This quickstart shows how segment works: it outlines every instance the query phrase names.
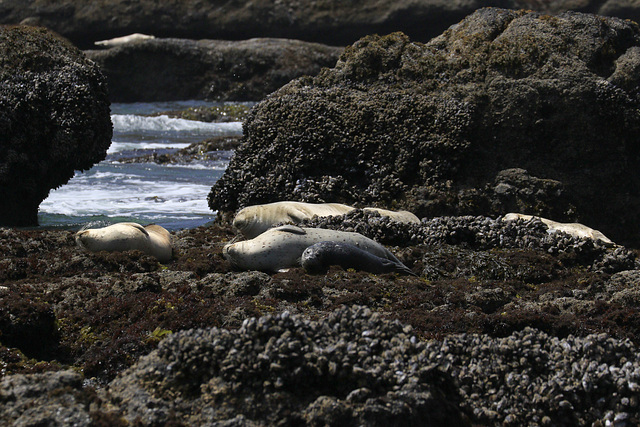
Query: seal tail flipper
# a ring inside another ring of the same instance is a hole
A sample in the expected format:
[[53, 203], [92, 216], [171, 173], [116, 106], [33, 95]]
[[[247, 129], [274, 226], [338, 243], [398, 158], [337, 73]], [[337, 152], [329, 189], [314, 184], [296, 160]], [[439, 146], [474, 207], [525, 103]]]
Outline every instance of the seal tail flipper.
[[410, 275], [416, 277], [418, 277], [419, 276], [406, 266], [404, 264], [400, 263], [399, 265], [396, 265], [396, 272], [398, 273], [402, 273]]
[[396, 259], [397, 260], [384, 260], [388, 272], [395, 272], [395, 273], [411, 275], [417, 277], [419, 276], [410, 269], [400, 261]]

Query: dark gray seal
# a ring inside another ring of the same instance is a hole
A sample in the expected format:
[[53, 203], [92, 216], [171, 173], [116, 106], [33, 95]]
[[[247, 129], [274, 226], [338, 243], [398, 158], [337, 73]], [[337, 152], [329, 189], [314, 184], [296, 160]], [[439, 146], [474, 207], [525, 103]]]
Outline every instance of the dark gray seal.
[[301, 257], [300, 264], [310, 273], [325, 273], [331, 265], [338, 265], [346, 269], [351, 268], [376, 274], [394, 272], [404, 274], [417, 275], [396, 258], [392, 259], [382, 258], [373, 254], [354, 245], [348, 243], [329, 241], [323, 241], [314, 244], [306, 248]]

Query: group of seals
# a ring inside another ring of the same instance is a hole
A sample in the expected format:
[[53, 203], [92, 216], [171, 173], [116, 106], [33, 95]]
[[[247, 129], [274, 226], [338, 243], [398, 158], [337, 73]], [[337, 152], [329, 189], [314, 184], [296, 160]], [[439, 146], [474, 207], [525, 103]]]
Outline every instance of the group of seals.
[[138, 250], [144, 253], [156, 257], [160, 263], [164, 263], [169, 262], [172, 257], [172, 251], [170, 235], [168, 231], [159, 225], [149, 225], [145, 227], [137, 223], [123, 222], [102, 228], [81, 230], [76, 233], [75, 240], [78, 246], [84, 249], [92, 252], [105, 251], [115, 251]]
[[257, 270], [269, 272], [283, 271], [301, 265], [301, 259], [305, 250], [321, 242], [331, 242], [338, 246], [332, 246], [324, 245], [310, 250], [305, 258], [305, 263], [313, 270], [319, 271], [324, 269], [342, 253], [345, 257], [344, 264], [351, 268], [365, 270], [371, 266], [378, 272], [389, 271], [410, 272], [391, 252], [375, 241], [357, 233], [315, 228], [303, 228], [293, 225], [285, 225], [268, 230], [252, 239], [229, 244], [223, 247], [223, 255], [235, 267], [244, 270]]
[[615, 245], [615, 243], [608, 238], [601, 232], [579, 223], [562, 223], [541, 217], [516, 213], [508, 213], [503, 218], [504, 221], [511, 221], [521, 219], [528, 221], [534, 219], [538, 219], [548, 227], [548, 233], [562, 232], [578, 238], [587, 238], [598, 241], [598, 240], [608, 245]]
[[[239, 211], [233, 221], [233, 225], [245, 238], [250, 239], [261, 234], [277, 224], [286, 223], [297, 224], [304, 220], [317, 216], [321, 217], [343, 215], [356, 209], [347, 205], [336, 203], [324, 203], [318, 204], [289, 201], [282, 201], [268, 204], [249, 206]], [[365, 211], [373, 211], [397, 221], [407, 223], [419, 223], [420, 221], [413, 213], [406, 211], [393, 211], [377, 208], [364, 208]]]

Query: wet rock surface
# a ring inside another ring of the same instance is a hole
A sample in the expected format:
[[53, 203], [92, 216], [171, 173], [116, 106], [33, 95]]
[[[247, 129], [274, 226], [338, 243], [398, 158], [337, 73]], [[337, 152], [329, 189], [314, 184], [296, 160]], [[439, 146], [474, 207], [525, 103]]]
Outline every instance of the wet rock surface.
[[151, 162], [159, 164], [180, 164], [182, 165], [194, 162], [209, 164], [207, 163], [222, 161], [228, 161], [231, 156], [233, 150], [237, 149], [241, 142], [241, 137], [227, 136], [229, 137], [216, 137], [208, 139], [204, 141], [193, 143], [187, 147], [176, 150], [158, 150], [149, 154], [148, 150], [144, 150], [144, 154], [131, 157], [123, 157], [117, 160], [123, 163], [142, 163]]
[[104, 158], [111, 142], [112, 130], [105, 80], [97, 66], [66, 40], [46, 29], [16, 26], [0, 28], [0, 50], [2, 57], [0, 68], [0, 188], [0, 226], [37, 226], [38, 205], [48, 196], [49, 191], [68, 182], [76, 170], [86, 170]]
[[116, 102], [144, 102], [195, 99], [204, 99], [222, 101], [253, 101], [261, 99], [295, 78], [305, 75], [316, 75], [321, 68], [334, 66], [342, 48], [295, 40], [258, 38], [240, 41], [169, 39], [156, 38], [138, 41], [102, 50], [85, 50], [85, 54], [99, 65], [107, 78], [111, 101]]
[[638, 81], [634, 73], [640, 39], [640, 30], [633, 22], [578, 13], [551, 16], [525, 11], [481, 9], [426, 44], [413, 42], [403, 34], [367, 37], [347, 48], [335, 68], [322, 71], [318, 76], [298, 79], [274, 93], [252, 109], [245, 123], [245, 143], [241, 145], [225, 174], [213, 187], [208, 200], [212, 210], [231, 211], [249, 205], [284, 200], [343, 202], [355, 206], [381, 205], [407, 209], [421, 216], [464, 215], [498, 216], [518, 207], [520, 212], [588, 224], [619, 243], [637, 243], [640, 184], [633, 173], [640, 160], [635, 134], [640, 122], [637, 112]]
[[[80, 390], [96, 397], [80, 399], [77, 385], [55, 394], [77, 415], [126, 425], [139, 416], [144, 424], [187, 420], [200, 425], [207, 419], [263, 426], [276, 418], [307, 423], [411, 420], [422, 424], [426, 413], [483, 425], [514, 423], [572, 423], [582, 425], [624, 418], [629, 426], [637, 422], [638, 346], [640, 339], [637, 251], [548, 233], [541, 221], [505, 221], [483, 217], [444, 217], [425, 219], [419, 224], [396, 224], [371, 212], [356, 210], [345, 216], [313, 221], [308, 224], [361, 232], [385, 244], [420, 277], [371, 274], [331, 267], [325, 275], [310, 275], [298, 267], [283, 273], [235, 272], [221, 254], [222, 246], [236, 236], [232, 229], [218, 225], [173, 233], [174, 259], [165, 266], [139, 252], [86, 254], [75, 246], [72, 231], [24, 231], [0, 229], [0, 280], [5, 288], [0, 295], [0, 370], [7, 397], [23, 384], [35, 387], [45, 373], [61, 373], [70, 368], [82, 371], [85, 379]], [[58, 405], [49, 392], [39, 390], [23, 398]], [[7, 409], [13, 418], [35, 416], [20, 404]], [[35, 339], [47, 344], [35, 352], [28, 345]]]

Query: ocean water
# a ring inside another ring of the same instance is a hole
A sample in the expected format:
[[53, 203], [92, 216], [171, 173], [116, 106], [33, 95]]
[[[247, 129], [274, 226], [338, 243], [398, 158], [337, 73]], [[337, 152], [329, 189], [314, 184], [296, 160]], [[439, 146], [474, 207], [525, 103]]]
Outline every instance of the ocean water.
[[224, 123], [210, 123], [170, 118], [166, 116], [148, 117], [152, 113], [181, 109], [196, 106], [217, 104], [195, 101], [182, 102], [111, 104], [111, 117], [114, 128], [112, 143], [108, 151], [106, 159], [85, 172], [76, 172], [74, 177], [65, 185], [50, 192], [48, 198], [41, 203], [38, 216], [40, 227], [76, 229], [87, 225], [95, 227], [123, 221], [130, 221], [145, 224], [155, 223], [172, 230], [196, 227], [212, 221], [216, 214], [207, 206], [207, 196], [212, 186], [223, 174], [233, 153], [229, 151], [220, 152], [217, 160], [183, 165], [160, 165], [153, 163], [121, 163], [119, 159], [147, 154], [171, 152], [214, 136], [242, 135], [242, 126], [240, 122]]

